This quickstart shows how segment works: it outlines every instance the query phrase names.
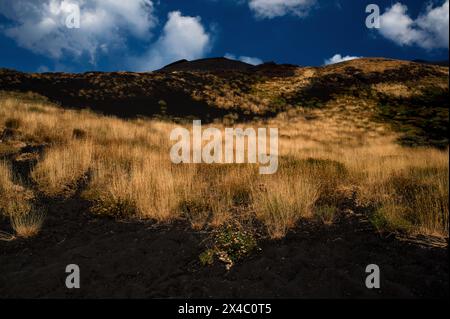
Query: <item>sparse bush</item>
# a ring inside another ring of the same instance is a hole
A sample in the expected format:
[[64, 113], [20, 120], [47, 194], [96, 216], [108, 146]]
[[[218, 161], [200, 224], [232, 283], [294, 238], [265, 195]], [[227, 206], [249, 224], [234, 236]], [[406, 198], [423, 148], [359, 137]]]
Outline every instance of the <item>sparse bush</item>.
[[232, 223], [218, 229], [214, 234], [212, 240], [211, 247], [205, 250], [199, 257], [201, 264], [205, 266], [213, 264], [216, 258], [225, 264], [226, 269], [229, 270], [235, 265], [235, 263], [241, 260], [250, 254], [257, 246], [257, 242], [254, 235], [251, 231], [243, 229], [243, 227], [236, 223]]

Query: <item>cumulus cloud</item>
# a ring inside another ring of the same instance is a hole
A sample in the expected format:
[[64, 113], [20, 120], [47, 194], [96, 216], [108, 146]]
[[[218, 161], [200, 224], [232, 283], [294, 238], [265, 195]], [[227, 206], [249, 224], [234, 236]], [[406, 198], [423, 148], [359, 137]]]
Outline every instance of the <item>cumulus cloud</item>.
[[352, 56], [346, 55], [348, 56], [343, 56], [340, 54], [335, 54], [334, 56], [324, 61], [324, 64], [327, 65], [343, 62], [352, 60], [357, 59], [362, 57], [356, 56]]
[[407, 13], [408, 7], [400, 3], [396, 3], [385, 11], [380, 17], [380, 28], [378, 30], [382, 36], [402, 46], [410, 46], [415, 45], [426, 49], [449, 48], [449, 0], [447, 0], [440, 6], [434, 7], [430, 4], [425, 11], [414, 20]]
[[316, 0], [249, 0], [249, 5], [250, 9], [254, 12], [257, 17], [262, 18], [267, 18], [269, 19], [286, 15], [292, 15], [302, 17], [308, 14], [310, 9], [316, 4]]
[[237, 60], [253, 65], [258, 65], [263, 63], [264, 62], [260, 59], [256, 57], [241, 56], [237, 57], [237, 56], [233, 54], [228, 53], [224, 56], [227, 58], [233, 60]]
[[201, 17], [196, 17], [184, 16], [178, 11], [174, 11], [169, 13], [167, 22], [164, 27], [163, 32], [159, 38], [143, 56], [131, 58], [129, 63], [131, 68], [138, 71], [148, 71], [157, 69], [169, 63], [182, 59], [195, 59], [203, 57], [210, 49], [211, 41], [211, 36], [206, 31], [201, 22]]
[[[120, 67], [125, 66], [139, 71], [143, 70], [147, 71], [156, 69], [175, 60], [200, 58], [209, 50], [211, 43], [211, 37], [205, 30], [199, 17], [184, 16], [178, 11], [170, 12], [161, 34], [153, 41], [152, 31], [158, 22], [155, 13], [154, 5], [155, 1], [149, 0], [129, 0], [125, 1], [111, 0], [45, 0], [41, 1], [27, 0], [0, 0], [0, 14], [9, 19], [11, 23], [5, 27], [0, 27], [0, 32], [15, 40], [18, 45], [35, 53], [44, 55], [56, 61], [71, 58], [83, 58], [87, 56], [91, 64], [95, 64], [99, 55], [113, 54], [118, 57], [115, 64]], [[125, 53], [128, 47], [127, 42], [131, 37], [140, 40], [143, 45], [148, 47], [143, 55], [129, 58], [130, 53]], [[71, 29], [66, 26], [67, 17], [73, 13], [74, 6], [78, 6], [80, 10], [80, 28]]]
[[[0, 29], [6, 35], [16, 41], [18, 45], [39, 54], [46, 55], [54, 59], [59, 59], [67, 54], [78, 58], [87, 53], [91, 63], [95, 63], [97, 52], [107, 52], [112, 48], [123, 47], [129, 35], [142, 39], [149, 39], [150, 31], [156, 24], [153, 2], [149, 0], [129, 0], [125, 1], [105, 0], [45, 0], [41, 1], [27, 0], [0, 0], [0, 14], [9, 19], [11, 24]], [[80, 29], [67, 29], [66, 20], [77, 5], [80, 10]]]

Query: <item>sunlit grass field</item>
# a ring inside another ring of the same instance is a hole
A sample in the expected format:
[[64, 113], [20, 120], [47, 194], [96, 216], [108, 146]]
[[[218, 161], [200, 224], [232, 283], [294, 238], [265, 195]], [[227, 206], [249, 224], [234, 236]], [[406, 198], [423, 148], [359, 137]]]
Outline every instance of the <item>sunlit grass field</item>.
[[[169, 138], [172, 129], [181, 125], [191, 128], [192, 123], [176, 124], [168, 120], [144, 118], [129, 120], [95, 114], [87, 110], [67, 110], [42, 100], [4, 94], [0, 100], [0, 131], [4, 131], [0, 148], [0, 210], [5, 217], [10, 219], [17, 237], [30, 237], [37, 233], [45, 218], [45, 208], [40, 203], [41, 199], [60, 200], [74, 196], [89, 201], [91, 214], [122, 219], [141, 219], [167, 223], [180, 219], [188, 220], [194, 229], [210, 229], [229, 224], [251, 225], [255, 222], [262, 225], [267, 236], [275, 239], [284, 237], [303, 217], [329, 226], [339, 214], [359, 211], [369, 220], [377, 231], [400, 232], [448, 237], [448, 151], [425, 147], [408, 148], [397, 144], [398, 134], [390, 130], [389, 126], [372, 120], [373, 104], [361, 105], [349, 98], [344, 97], [331, 101], [322, 109], [294, 108], [281, 113], [277, 117], [234, 125], [245, 127], [277, 127], [280, 133], [279, 152], [279, 169], [275, 175], [259, 175], [257, 165], [245, 164], [172, 164], [169, 154], [172, 143]], [[19, 154], [22, 161], [36, 162], [28, 177], [11, 169], [10, 160]], [[28, 146], [40, 146], [44, 152], [23, 151]], [[224, 128], [225, 124], [217, 122], [203, 125]]]

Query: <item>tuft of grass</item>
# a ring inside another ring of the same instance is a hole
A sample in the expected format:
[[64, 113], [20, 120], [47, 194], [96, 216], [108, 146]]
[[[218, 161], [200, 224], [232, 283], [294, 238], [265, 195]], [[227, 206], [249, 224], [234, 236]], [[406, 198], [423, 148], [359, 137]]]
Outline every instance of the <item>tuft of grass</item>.
[[398, 172], [383, 172], [383, 176], [376, 180], [365, 180], [359, 194], [366, 205], [375, 207], [376, 211], [371, 217], [372, 224], [380, 231], [401, 231], [411, 233], [424, 233], [445, 236], [448, 232], [449, 213], [448, 206], [448, 167], [421, 168], [415, 167], [403, 169]]
[[316, 208], [315, 208], [314, 212], [317, 217], [323, 224], [330, 225], [332, 224], [335, 218], [337, 212], [337, 208], [333, 206], [327, 205], [323, 205]]
[[41, 228], [45, 217], [45, 215], [43, 211], [34, 207], [31, 203], [33, 199], [34, 195], [31, 191], [13, 182], [13, 175], [10, 166], [4, 162], [0, 162], [0, 212], [4, 215], [9, 218], [12, 227], [15, 233], [14, 235], [3, 232], [0, 231], [0, 240], [5, 241], [10, 241], [19, 238], [29, 238], [37, 235]]
[[43, 210], [35, 208], [31, 208], [28, 212], [24, 213], [11, 215], [10, 218], [11, 225], [17, 237], [22, 238], [29, 238], [33, 237], [37, 235], [41, 229], [45, 218], [45, 214]]
[[6, 162], [0, 161], [0, 213], [6, 216], [12, 216], [24, 214], [28, 213], [30, 211], [31, 207], [30, 201], [33, 199], [34, 195], [31, 191], [27, 189], [20, 185], [16, 184], [13, 180], [13, 174], [10, 166]]
[[176, 215], [179, 198], [176, 192], [179, 183], [183, 183], [169, 167], [160, 166], [160, 161], [148, 154], [147, 158], [134, 161], [132, 152], [120, 158], [103, 157], [102, 153], [93, 168], [91, 181], [82, 196], [94, 203], [93, 211], [99, 214], [119, 217], [134, 217], [152, 219], [160, 221], [172, 220]]
[[11, 195], [14, 191], [14, 184], [12, 180], [12, 172], [10, 166], [4, 161], [0, 161], [0, 195], [1, 195], [0, 199], [2, 199], [5, 203], [6, 201], [6, 197]]
[[265, 223], [269, 236], [276, 239], [284, 237], [290, 229], [294, 227], [300, 218], [311, 217], [312, 213], [311, 209], [319, 195], [319, 188], [317, 184], [307, 179], [306, 176], [296, 175], [268, 179], [264, 185], [253, 192], [254, 205], [257, 217]]
[[88, 171], [92, 163], [93, 147], [92, 143], [88, 141], [73, 141], [66, 145], [56, 146], [48, 150], [44, 156], [44, 159], [38, 163], [31, 173], [32, 177], [37, 184], [40, 191], [48, 196], [70, 196], [77, 190], [77, 184], [80, 180]]

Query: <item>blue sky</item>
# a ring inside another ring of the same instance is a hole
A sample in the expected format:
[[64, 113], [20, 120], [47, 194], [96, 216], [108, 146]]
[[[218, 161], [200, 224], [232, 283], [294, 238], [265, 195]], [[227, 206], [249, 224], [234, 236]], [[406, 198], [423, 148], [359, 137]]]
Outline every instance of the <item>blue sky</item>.
[[[144, 71], [153, 70], [181, 58], [193, 59], [207, 57], [225, 56], [257, 64], [263, 61], [304, 65], [321, 65], [355, 57], [379, 56], [402, 59], [448, 60], [448, 0], [417, 1], [413, 0], [394, 1], [380, 0], [357, 1], [353, 0], [134, 0], [0, 0], [0, 66], [29, 72], [48, 71], [82, 72], [92, 70], [104, 71], [125, 70]], [[366, 6], [371, 3], [378, 5], [381, 11], [380, 29], [368, 29], [365, 24], [366, 16]], [[67, 28], [67, 17], [79, 18], [79, 28]]]

